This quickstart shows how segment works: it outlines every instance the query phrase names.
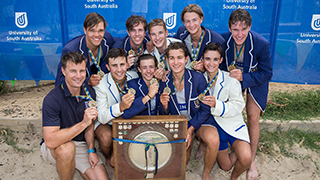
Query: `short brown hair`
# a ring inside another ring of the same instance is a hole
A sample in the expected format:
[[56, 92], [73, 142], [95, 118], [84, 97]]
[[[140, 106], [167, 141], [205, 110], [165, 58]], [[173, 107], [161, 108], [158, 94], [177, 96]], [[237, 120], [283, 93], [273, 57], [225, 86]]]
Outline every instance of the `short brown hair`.
[[104, 28], [106, 28], [107, 24], [107, 23], [104, 18], [104, 17], [97, 13], [92, 12], [94, 13], [89, 13], [86, 17], [84, 21], [83, 26], [86, 29], [91, 28], [95, 26], [101, 22], [105, 23], [104, 24]]
[[170, 44], [165, 51], [165, 54], [166, 58], [169, 58], [169, 51], [172, 50], [177, 50], [181, 49], [182, 50], [185, 57], [189, 56], [188, 55], [188, 51], [187, 47], [184, 43], [180, 42], [174, 42]]
[[63, 69], [65, 69], [68, 61], [72, 62], [76, 64], [82, 64], [80, 63], [85, 62], [86, 65], [87, 63], [87, 59], [84, 55], [79, 52], [68, 52], [68, 53], [62, 56], [61, 61]]
[[110, 58], [125, 57], [125, 58], [127, 62], [127, 55], [126, 51], [122, 48], [112, 48], [108, 53], [106, 59], [106, 64], [110, 65], [109, 64], [109, 60]]
[[167, 30], [166, 25], [163, 19], [159, 18], [157, 19], [155, 19], [150, 22], [149, 21], [148, 28], [149, 34], [151, 29], [151, 28], [155, 26], [162, 26], [166, 32]]
[[217, 51], [220, 55], [221, 58], [223, 54], [223, 49], [221, 45], [218, 43], [209, 43], [209, 44], [205, 46], [203, 53], [204, 54], [209, 51]]
[[141, 23], [143, 24], [145, 32], [146, 30], [147, 32], [147, 22], [145, 18], [141, 16], [133, 15], [132, 15], [127, 19], [126, 24], [126, 26], [127, 30], [131, 31], [134, 27], [139, 25]]
[[181, 21], [184, 22], [184, 17], [185, 13], [189, 12], [193, 12], [199, 15], [201, 19], [202, 16], [204, 19], [204, 14], [201, 8], [196, 4], [190, 4], [186, 6], [181, 13]]
[[245, 22], [245, 23], [248, 27], [251, 26], [251, 22], [252, 22], [251, 16], [249, 12], [243, 9], [238, 9], [233, 11], [232, 11], [231, 15], [230, 15], [228, 24], [229, 28], [230, 28], [232, 24], [234, 24], [238, 22]]
[[143, 60], [147, 60], [152, 59], [154, 61], [155, 65], [156, 68], [158, 63], [158, 62], [156, 58], [154, 58], [156, 57], [150, 54], [144, 54], [140, 56], [139, 55], [137, 62], [136, 63], [136, 67], [139, 67], [140, 68], [141, 61]]

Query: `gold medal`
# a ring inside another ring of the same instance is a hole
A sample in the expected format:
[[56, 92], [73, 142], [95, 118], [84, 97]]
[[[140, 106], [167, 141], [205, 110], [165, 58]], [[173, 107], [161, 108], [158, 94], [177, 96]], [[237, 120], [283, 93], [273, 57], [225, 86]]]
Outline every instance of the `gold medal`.
[[164, 91], [163, 92], [170, 94], [171, 93], [171, 89], [169, 87], [165, 87]]
[[89, 107], [95, 107], [96, 109], [97, 105], [97, 102], [94, 100], [92, 100], [88, 102]]
[[233, 64], [234, 65], [230, 65], [228, 68], [229, 72], [234, 69], [236, 69], [235, 65]]
[[99, 71], [98, 71], [97, 75], [102, 79], [105, 75], [105, 73], [101, 70]]
[[136, 93], [135, 89], [131, 88], [128, 90], [128, 93], [130, 93], [134, 95], [136, 94]]
[[194, 69], [196, 64], [196, 61], [192, 61], [190, 66], [192, 66], [190, 67]]
[[156, 78], [152, 78], [150, 81], [150, 84], [154, 84], [158, 83], [157, 79]]
[[205, 94], [201, 94], [203, 93], [199, 94], [198, 99], [199, 101], [203, 101], [205, 96]]
[[129, 50], [128, 54], [134, 56], [135, 54], [134, 50], [130, 49], [132, 50]]
[[165, 66], [164, 62], [159, 62], [157, 67], [160, 69], [160, 68], [163, 69], [165, 68]]

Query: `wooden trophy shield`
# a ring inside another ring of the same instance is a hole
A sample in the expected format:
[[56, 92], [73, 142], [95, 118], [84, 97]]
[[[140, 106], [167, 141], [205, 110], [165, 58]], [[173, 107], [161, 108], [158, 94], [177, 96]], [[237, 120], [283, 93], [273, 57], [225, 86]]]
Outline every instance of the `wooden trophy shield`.
[[115, 170], [115, 180], [140, 180], [144, 179], [169, 180], [184, 180], [186, 171], [186, 142], [184, 141], [187, 135], [188, 120], [184, 115], [160, 115], [158, 116], [139, 116], [129, 119], [117, 118], [113, 120], [112, 129], [113, 127], [113, 146]]

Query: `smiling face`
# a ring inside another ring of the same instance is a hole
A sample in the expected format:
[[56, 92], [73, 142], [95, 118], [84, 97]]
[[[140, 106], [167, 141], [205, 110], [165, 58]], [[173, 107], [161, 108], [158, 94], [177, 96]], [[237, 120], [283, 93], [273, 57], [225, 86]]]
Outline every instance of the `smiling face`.
[[109, 58], [109, 61], [107, 65], [106, 66], [107, 68], [110, 72], [112, 77], [115, 81], [119, 83], [125, 81], [126, 77], [127, 68], [126, 59], [125, 57], [119, 56], [120, 57], [113, 58]]
[[186, 12], [184, 15], [184, 20], [183, 22], [185, 26], [191, 35], [201, 34], [202, 29], [201, 28], [201, 24], [203, 20], [203, 17], [200, 17], [197, 13], [193, 12]]
[[168, 35], [168, 31], [163, 28], [163, 26], [154, 26], [150, 29], [149, 33], [149, 37], [151, 41], [154, 45], [156, 47], [160, 49], [163, 48], [165, 48], [166, 44], [166, 38]]
[[130, 38], [130, 41], [131, 45], [137, 46], [141, 46], [143, 43], [144, 37], [146, 36], [146, 32], [143, 24], [141, 23], [137, 24], [139, 25], [134, 26], [131, 30], [127, 30], [127, 32]]
[[223, 59], [218, 51], [209, 50], [205, 52], [203, 56], [203, 60], [204, 66], [207, 72], [212, 74], [216, 74], [218, 72], [219, 66], [222, 62]]
[[172, 73], [178, 74], [183, 73], [184, 73], [185, 66], [187, 62], [188, 58], [189, 57], [186, 57], [182, 49], [173, 49], [168, 52], [168, 63], [171, 69]]
[[233, 24], [229, 27], [229, 31], [230, 31], [235, 42], [238, 47], [241, 47], [245, 41], [251, 28], [251, 24], [250, 26], [247, 26], [245, 23], [245, 21], [240, 22], [239, 20], [238, 22], [237, 22]]
[[86, 35], [86, 41], [87, 45], [90, 49], [94, 49], [92, 48], [100, 46], [101, 42], [103, 39], [105, 31], [105, 27], [103, 22], [101, 22], [96, 25], [92, 27], [88, 27], [87, 29], [83, 28], [84, 31]]
[[65, 68], [62, 68], [62, 72], [65, 77], [65, 81], [68, 88], [71, 93], [74, 92], [76, 92], [82, 85], [86, 77], [86, 65], [85, 61], [80, 62], [82, 63], [75, 64], [74, 62], [70, 61], [68, 61]]
[[144, 59], [146, 60], [141, 60], [140, 65], [138, 68], [138, 70], [141, 74], [141, 75], [145, 82], [149, 82], [153, 77], [154, 72], [156, 71], [156, 67], [155, 63], [153, 59]]

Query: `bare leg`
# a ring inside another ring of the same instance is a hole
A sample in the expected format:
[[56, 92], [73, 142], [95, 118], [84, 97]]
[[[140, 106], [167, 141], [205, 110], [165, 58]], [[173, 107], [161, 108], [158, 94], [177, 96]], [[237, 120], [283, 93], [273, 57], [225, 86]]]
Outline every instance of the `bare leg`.
[[253, 179], [257, 179], [259, 175], [259, 174], [256, 168], [255, 159], [256, 154], [259, 140], [260, 136], [259, 120], [261, 111], [250, 94], [248, 94], [247, 97], [246, 109], [247, 113], [247, 118], [249, 134], [250, 138], [251, 150], [252, 155], [251, 164], [249, 169], [247, 172], [247, 178], [248, 180]]
[[50, 150], [51, 153], [53, 158], [56, 160], [56, 166], [59, 176], [61, 180], [72, 180], [75, 168], [75, 144], [71, 141], [69, 141], [61, 145], [54, 149]]
[[236, 156], [237, 159], [235, 163], [234, 168], [231, 174], [231, 180], [237, 180], [240, 175], [244, 172], [249, 169], [251, 162], [251, 156], [252, 158], [251, 152], [251, 148], [250, 144], [244, 141], [238, 140], [236, 140], [233, 144], [233, 148], [235, 152]]
[[206, 180], [211, 180], [210, 173], [211, 170], [216, 160], [218, 152], [219, 146], [219, 137], [217, 129], [211, 126], [201, 126], [197, 132], [197, 134], [207, 145], [204, 157], [204, 162], [203, 179]]
[[95, 131], [95, 134], [98, 140], [99, 144], [99, 146], [104, 155], [106, 159], [110, 157], [112, 148], [112, 131], [110, 126], [106, 124], [105, 125], [101, 124], [100, 127], [99, 125]]
[[106, 170], [103, 164], [98, 164], [100, 165], [97, 165], [93, 168], [89, 168], [85, 171], [85, 175], [91, 179], [89, 180], [109, 180], [109, 178], [107, 174]]
[[200, 138], [200, 142], [197, 153], [196, 154], [196, 158], [197, 160], [201, 159], [201, 158], [203, 155], [205, 151], [206, 146], [205, 142], [201, 139]]

